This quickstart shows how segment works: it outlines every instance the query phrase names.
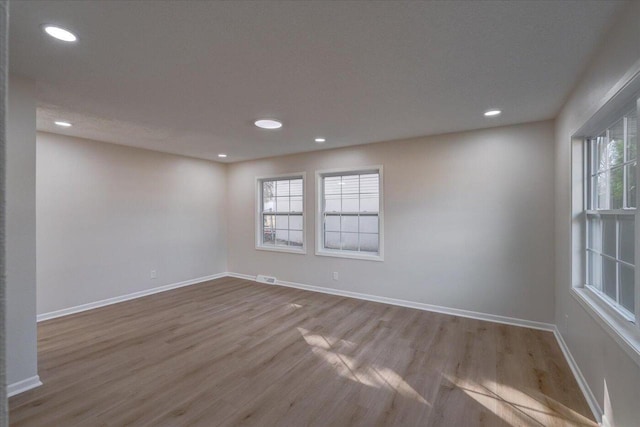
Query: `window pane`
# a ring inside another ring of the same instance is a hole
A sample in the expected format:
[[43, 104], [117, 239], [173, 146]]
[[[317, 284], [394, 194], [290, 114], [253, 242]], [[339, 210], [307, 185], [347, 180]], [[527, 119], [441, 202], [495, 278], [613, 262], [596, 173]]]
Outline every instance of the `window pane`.
[[351, 175], [347, 176], [342, 176], [342, 194], [357, 194], [359, 191], [359, 175]]
[[263, 233], [263, 244], [266, 245], [274, 245], [275, 241], [275, 234], [273, 231], [269, 230], [265, 230]]
[[602, 290], [602, 267], [601, 263], [602, 257], [599, 255], [592, 252], [588, 252], [589, 260], [589, 267], [587, 283], [592, 286], [598, 289], [598, 290]]
[[275, 211], [275, 199], [273, 198], [264, 198], [263, 201], [263, 212], [271, 212]]
[[337, 195], [341, 194], [341, 176], [335, 177], [324, 177], [324, 195]]
[[262, 188], [263, 204], [263, 211], [268, 212], [275, 211], [275, 206], [274, 181], [264, 181], [262, 184], [263, 190]]
[[287, 230], [277, 230], [275, 231], [276, 239], [276, 245], [288, 245], [288, 237], [289, 231]]
[[279, 197], [288, 197], [290, 194], [290, 181], [288, 180], [279, 180], [281, 181], [276, 181], [276, 196]]
[[608, 165], [606, 153], [606, 137], [601, 136], [597, 138], [597, 146], [596, 163], [598, 171], [602, 171], [608, 168]]
[[590, 192], [589, 199], [587, 205], [587, 209], [589, 209], [593, 210], [597, 209], [598, 193], [598, 181], [597, 177], [591, 177], [590, 188]]
[[340, 249], [340, 233], [338, 232], [325, 232], [325, 248], [330, 249]]
[[636, 163], [633, 164], [625, 166], [626, 172], [626, 178], [627, 204], [627, 208], [636, 208]]
[[379, 174], [364, 174], [360, 176], [360, 193], [368, 193], [379, 194]]
[[341, 210], [341, 200], [339, 195], [328, 195], [326, 196], [325, 205], [325, 211], [328, 212], [340, 212]]
[[301, 179], [290, 180], [290, 195], [293, 196], [302, 196], [303, 192], [303, 180]]
[[378, 216], [361, 216], [359, 224], [359, 231], [366, 233], [378, 233]]
[[289, 232], [289, 245], [291, 246], [302, 247], [303, 241], [303, 232], [301, 231], [296, 231], [292, 230], [290, 231]]
[[263, 229], [265, 230], [269, 230], [274, 228], [275, 226], [275, 217], [272, 215], [263, 215]]
[[627, 161], [637, 158], [637, 114], [634, 110], [634, 112], [627, 116]]
[[358, 212], [359, 208], [359, 200], [357, 194], [343, 194], [342, 203], [342, 212]]
[[634, 289], [634, 270], [628, 267], [621, 265], [620, 268], [620, 304], [632, 313], [634, 313], [635, 300]]
[[589, 175], [595, 174], [598, 170], [598, 138], [592, 138], [588, 140], [589, 160], [588, 168]]
[[264, 181], [263, 184], [263, 197], [266, 198], [271, 198], [275, 197], [275, 182], [273, 181]]
[[290, 202], [289, 197], [277, 197], [276, 200], [276, 208], [277, 212], [288, 212], [290, 209]]
[[303, 200], [302, 196], [292, 196], [290, 199], [290, 205], [289, 207], [291, 212], [302, 212], [303, 210]]
[[605, 257], [602, 257], [603, 277], [603, 292], [615, 301], [616, 299], [616, 262]]
[[360, 234], [360, 251], [378, 253], [378, 234]]
[[596, 209], [608, 209], [608, 205], [609, 199], [607, 195], [608, 193], [608, 172], [604, 172], [596, 175], [596, 192], [597, 196], [596, 201]]
[[624, 160], [624, 121], [621, 119], [612, 126], [609, 131], [609, 142], [607, 148], [608, 151], [609, 165], [613, 166], [621, 164]]
[[610, 181], [610, 209], [621, 209], [623, 206], [623, 194], [624, 190], [623, 171], [623, 167], [618, 167], [609, 171]]
[[289, 227], [289, 219], [287, 215], [276, 215], [276, 229], [282, 230], [290, 228]]
[[593, 249], [597, 251], [601, 251], [601, 235], [602, 231], [600, 218], [594, 217], [593, 218], [589, 218], [588, 223], [589, 230], [588, 231], [587, 248]]
[[291, 215], [289, 218], [289, 226], [290, 230], [302, 230], [303, 228], [303, 219], [302, 215]]
[[339, 232], [340, 230], [340, 216], [334, 215], [329, 215], [325, 216], [325, 231], [334, 231]]
[[358, 231], [358, 217], [356, 216], [342, 216], [341, 219], [341, 232], [357, 233]]
[[379, 199], [378, 195], [368, 194], [362, 194], [360, 197], [360, 212], [379, 212]]
[[357, 251], [358, 249], [358, 233], [341, 233], [341, 237], [342, 249], [345, 250]]
[[602, 219], [603, 227], [603, 245], [602, 252], [610, 256], [616, 257], [616, 223], [615, 218], [611, 217], [607, 217]]
[[620, 242], [618, 259], [634, 264], [635, 262], [635, 236], [634, 232], [635, 228], [634, 224], [635, 222], [633, 217], [628, 218], [621, 218], [619, 221], [619, 238]]

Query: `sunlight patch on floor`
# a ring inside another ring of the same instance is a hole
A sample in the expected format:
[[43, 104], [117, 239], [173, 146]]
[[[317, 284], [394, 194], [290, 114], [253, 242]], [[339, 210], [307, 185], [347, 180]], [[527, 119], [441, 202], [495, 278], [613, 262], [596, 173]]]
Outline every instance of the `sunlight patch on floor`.
[[354, 343], [318, 334], [314, 334], [303, 328], [297, 328], [306, 342], [311, 347], [311, 351], [330, 365], [339, 376], [355, 381], [367, 386], [387, 389], [396, 392], [402, 396], [416, 401], [422, 404], [432, 406], [399, 375], [391, 369], [385, 367], [372, 364], [361, 366], [356, 359], [338, 352], [334, 348], [339, 344], [351, 347]]
[[443, 376], [455, 387], [462, 391], [469, 397], [490, 411], [510, 425], [545, 426], [552, 424], [583, 426], [597, 426], [592, 421], [557, 401], [535, 390], [522, 391], [511, 386], [494, 382], [490, 380], [484, 380], [480, 383], [466, 378], [458, 378], [448, 375]]

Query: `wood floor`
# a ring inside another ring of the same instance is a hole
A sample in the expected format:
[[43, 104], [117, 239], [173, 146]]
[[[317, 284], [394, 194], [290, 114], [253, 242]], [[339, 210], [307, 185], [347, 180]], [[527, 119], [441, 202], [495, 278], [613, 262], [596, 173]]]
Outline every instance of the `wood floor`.
[[588, 407], [551, 333], [275, 286], [264, 285], [238, 279], [224, 278], [45, 322], [38, 324], [39, 373], [45, 385], [10, 399], [11, 426], [216, 426], [220, 425], [283, 426], [556, 426], [565, 425], [596, 426]]

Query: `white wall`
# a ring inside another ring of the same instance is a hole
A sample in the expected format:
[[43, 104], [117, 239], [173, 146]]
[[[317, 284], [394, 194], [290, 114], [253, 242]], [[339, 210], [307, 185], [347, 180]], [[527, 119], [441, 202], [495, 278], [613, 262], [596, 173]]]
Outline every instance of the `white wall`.
[[[45, 313], [226, 271], [226, 166], [219, 163], [41, 132], [37, 133], [37, 242], [38, 314]], [[150, 270], [157, 270], [157, 279], [150, 279]]]
[[612, 407], [605, 414], [613, 426], [637, 426], [640, 419], [640, 407], [637, 400], [640, 395], [640, 369], [571, 295], [571, 227], [572, 223], [571, 200], [571, 137], [606, 101], [609, 93], [630, 69], [637, 68], [640, 55], [640, 2], [632, 2], [603, 42], [600, 50], [595, 54], [591, 64], [560, 113], [556, 123], [556, 288], [556, 321], [573, 355], [602, 408], [605, 408], [605, 381]]
[[[283, 280], [537, 321], [553, 322], [553, 292], [554, 251], [553, 244], [553, 122], [535, 123], [477, 131], [374, 144], [231, 164], [228, 169], [229, 243], [229, 271], [254, 275], [260, 273], [273, 275]], [[378, 164], [384, 165], [385, 217], [385, 261], [380, 262], [314, 256], [315, 171], [330, 168], [355, 168]], [[306, 171], [307, 255], [259, 251], [254, 248], [255, 177]], [[339, 281], [332, 281], [333, 271], [339, 272]]]
[[36, 290], [36, 184], [35, 180], [36, 158], [36, 106], [34, 82], [9, 75], [9, 101], [7, 123], [6, 180], [6, 263], [7, 287], [7, 383], [11, 384], [37, 376]]

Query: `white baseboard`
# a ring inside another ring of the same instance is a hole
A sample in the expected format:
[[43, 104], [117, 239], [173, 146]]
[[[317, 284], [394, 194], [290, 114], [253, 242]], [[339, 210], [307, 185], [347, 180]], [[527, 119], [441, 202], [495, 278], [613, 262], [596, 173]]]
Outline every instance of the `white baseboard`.
[[256, 281], [256, 276], [253, 276], [245, 274], [230, 272], [226, 272], [227, 276], [230, 277], [238, 278], [247, 280]]
[[7, 386], [7, 396], [11, 397], [21, 393], [40, 386], [43, 384], [40, 380], [39, 376], [38, 375], [31, 377], [21, 381], [11, 384]]
[[604, 426], [608, 425], [607, 420], [603, 416], [603, 411], [588, 384], [571, 353], [565, 341], [557, 327], [554, 327], [553, 331], [559, 346], [561, 349], [568, 364], [596, 420]]
[[199, 283], [225, 277], [229, 274], [225, 272], [188, 280], [172, 284], [162, 286], [129, 294], [80, 305], [72, 307], [38, 315], [36, 320], [39, 322], [60, 317], [85, 311], [142, 297], [174, 289]]
[[[568, 346], [559, 332], [556, 325], [552, 324], [471, 311], [409, 301], [347, 291], [302, 284], [293, 282], [277, 280], [276, 285], [353, 298], [434, 312], [516, 326], [549, 331], [553, 332], [575, 378], [597, 421], [603, 424], [603, 413], [597, 401], [569, 350]], [[229, 272], [227, 276], [256, 281], [254, 276]]]
[[[555, 331], [555, 325], [553, 324], [527, 320], [485, 313], [471, 311], [446, 307], [423, 303], [367, 294], [303, 284], [292, 282], [277, 280], [276, 285], [341, 296], [382, 303], [428, 311], [481, 320], [548, 331]], [[256, 277], [249, 275], [229, 272], [227, 276], [255, 281]]]

